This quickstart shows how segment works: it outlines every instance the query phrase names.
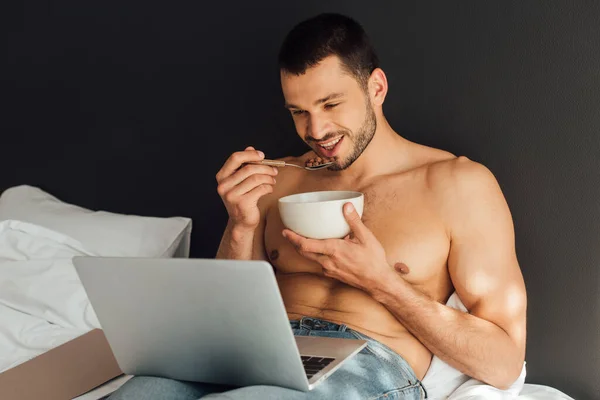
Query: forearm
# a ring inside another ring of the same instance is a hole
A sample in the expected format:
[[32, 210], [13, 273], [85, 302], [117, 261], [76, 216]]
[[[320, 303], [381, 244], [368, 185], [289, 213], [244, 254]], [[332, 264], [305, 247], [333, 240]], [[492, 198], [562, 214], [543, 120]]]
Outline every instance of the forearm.
[[398, 275], [379, 288], [372, 290], [372, 296], [383, 305], [416, 337], [434, 354], [447, 363], [469, 376], [501, 389], [506, 389], [515, 381], [521, 372], [523, 360], [516, 345], [504, 330], [493, 323], [461, 311], [450, 308], [435, 301], [415, 289]]
[[216, 256], [217, 259], [228, 259], [251, 260], [253, 255], [253, 249], [254, 231], [241, 229], [235, 226], [229, 221], [221, 240]]

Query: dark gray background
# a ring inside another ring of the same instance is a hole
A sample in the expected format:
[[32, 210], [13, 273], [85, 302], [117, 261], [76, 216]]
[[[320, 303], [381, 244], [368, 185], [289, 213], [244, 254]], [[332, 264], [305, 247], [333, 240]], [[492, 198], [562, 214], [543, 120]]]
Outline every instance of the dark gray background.
[[227, 216], [216, 191], [215, 174], [230, 153], [252, 144], [273, 158], [305, 151], [284, 108], [275, 58], [283, 36], [294, 24], [321, 11], [337, 11], [357, 18], [370, 33], [391, 86], [384, 110], [394, 129], [409, 139], [464, 155], [487, 165], [498, 178], [513, 213], [516, 228], [517, 250], [529, 293], [528, 328], [528, 382], [552, 385], [578, 399], [600, 399], [600, 321], [598, 264], [600, 260], [600, 150], [600, 2], [588, 1], [398, 1], [394, 2], [332, 1], [326, 6], [316, 1], [290, 2], [169, 2], [124, 0], [116, 2], [62, 2], [24, 1], [4, 4], [0, 59], [2, 69], [0, 190], [22, 183], [39, 186], [66, 201], [90, 208], [155, 216], [185, 215], [194, 219], [192, 257], [214, 257]]

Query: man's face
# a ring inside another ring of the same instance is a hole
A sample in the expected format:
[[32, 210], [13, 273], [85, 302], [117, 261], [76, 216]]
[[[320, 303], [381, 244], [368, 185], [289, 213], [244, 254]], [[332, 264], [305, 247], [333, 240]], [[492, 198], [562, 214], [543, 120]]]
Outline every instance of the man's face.
[[298, 135], [322, 158], [333, 158], [335, 163], [329, 169], [340, 170], [348, 168], [363, 152], [373, 137], [376, 129], [376, 117], [367, 93], [355, 78], [342, 68], [338, 57], [332, 56], [324, 59], [317, 66], [307, 69], [305, 74], [298, 76], [281, 71], [281, 83], [286, 105], [292, 115]]

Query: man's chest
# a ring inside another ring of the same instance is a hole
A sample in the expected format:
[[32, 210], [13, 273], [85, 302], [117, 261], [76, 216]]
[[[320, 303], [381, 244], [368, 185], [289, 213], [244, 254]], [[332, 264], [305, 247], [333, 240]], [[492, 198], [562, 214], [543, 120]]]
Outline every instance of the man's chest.
[[[398, 263], [404, 263], [408, 268], [408, 273], [401, 274], [405, 280], [436, 298], [445, 296], [450, 282], [446, 266], [450, 243], [445, 227], [432, 203], [426, 196], [426, 192], [415, 187], [403, 194], [380, 185], [361, 190], [365, 195], [365, 203], [362, 220], [365, 225], [375, 236], [382, 245], [386, 253], [388, 263], [391, 267]], [[320, 265], [301, 256], [281, 234], [284, 227], [276, 204], [269, 209], [265, 230], [265, 245], [267, 256], [279, 273], [306, 273], [323, 274]]]

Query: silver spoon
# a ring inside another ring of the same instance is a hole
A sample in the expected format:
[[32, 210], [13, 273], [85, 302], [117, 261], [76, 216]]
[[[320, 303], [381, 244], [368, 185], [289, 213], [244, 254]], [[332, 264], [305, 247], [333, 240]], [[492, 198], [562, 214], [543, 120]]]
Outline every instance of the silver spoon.
[[268, 165], [276, 167], [280, 167], [291, 166], [298, 168], [309, 170], [317, 170], [328, 167], [335, 162], [328, 162], [314, 166], [308, 167], [310, 166], [303, 166], [278, 160], [271, 160], [266, 159], [259, 161], [247, 162], [247, 164], [253, 164]]

